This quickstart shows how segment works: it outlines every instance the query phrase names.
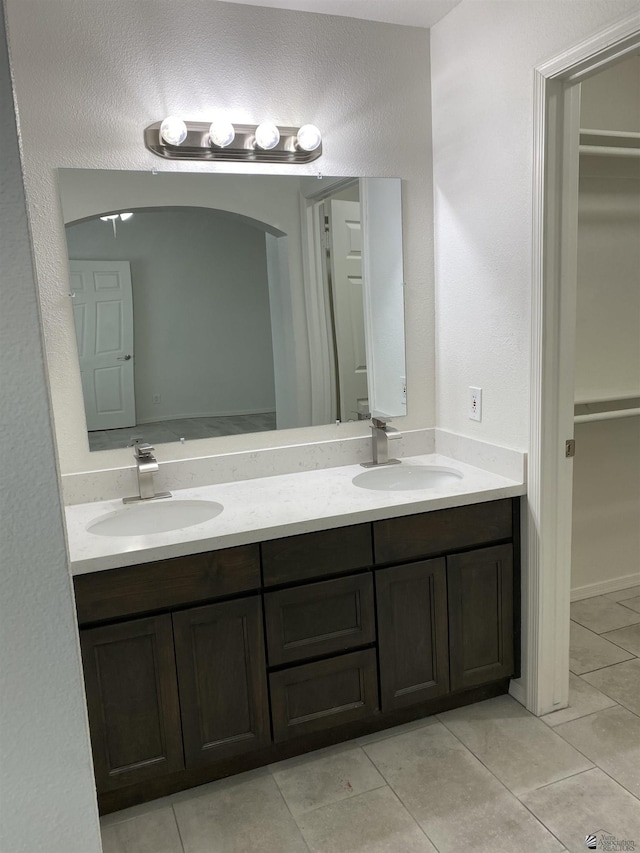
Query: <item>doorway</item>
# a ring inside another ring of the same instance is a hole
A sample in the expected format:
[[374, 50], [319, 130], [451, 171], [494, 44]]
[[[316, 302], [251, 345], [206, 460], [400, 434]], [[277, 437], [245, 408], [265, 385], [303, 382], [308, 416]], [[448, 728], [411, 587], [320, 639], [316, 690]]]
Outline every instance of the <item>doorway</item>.
[[640, 47], [640, 25], [636, 14], [615, 24], [536, 69], [535, 102], [531, 395], [528, 514], [525, 521], [527, 545], [523, 617], [524, 653], [523, 679], [513, 684], [512, 693], [538, 716], [566, 706], [568, 701], [569, 622], [573, 467], [571, 442], [574, 434], [574, 392], [576, 321], [577, 214], [580, 126], [580, 83], [636, 53]]

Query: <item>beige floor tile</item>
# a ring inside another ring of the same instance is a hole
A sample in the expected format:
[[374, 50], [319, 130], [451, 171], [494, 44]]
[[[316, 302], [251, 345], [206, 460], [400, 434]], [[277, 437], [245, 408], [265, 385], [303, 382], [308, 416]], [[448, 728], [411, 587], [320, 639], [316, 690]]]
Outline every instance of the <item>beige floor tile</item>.
[[360, 746], [364, 746], [382, 740], [419, 729], [434, 722], [435, 718], [432, 716], [418, 719], [392, 728], [386, 729], [367, 735], [357, 738], [355, 742]]
[[562, 850], [562, 846], [482, 764], [438, 721], [414, 731], [368, 745], [365, 750], [403, 803], [441, 853], [459, 853], [468, 849], [480, 853], [522, 853]]
[[582, 676], [585, 680], [628, 709], [640, 716], [640, 659], [634, 659], [586, 674]]
[[556, 728], [557, 732], [609, 775], [637, 797], [640, 797], [640, 718], [620, 705], [593, 714], [585, 718], [564, 724]]
[[521, 800], [564, 844], [568, 850], [574, 853], [582, 853], [586, 850], [585, 837], [603, 830], [621, 840], [635, 841], [635, 849], [640, 849], [640, 802], [599, 769], [589, 771], [526, 794]]
[[616, 705], [615, 701], [598, 690], [578, 676], [569, 673], [569, 704], [567, 708], [544, 715], [540, 719], [548, 725], [554, 727], [559, 725]]
[[172, 807], [165, 807], [119, 822], [111, 822], [102, 825], [102, 837], [103, 853], [183, 853], [183, 849]]
[[619, 647], [575, 622], [571, 622], [570, 629], [570, 671], [578, 675], [630, 659], [632, 655]]
[[[636, 585], [611, 593], [607, 593], [604, 597], [610, 600], [621, 602], [637, 597], [640, 598], [640, 585]], [[625, 606], [629, 606], [626, 603]]]
[[640, 623], [603, 634], [602, 637], [615, 644], [638, 657], [640, 657]]
[[206, 795], [175, 803], [174, 809], [185, 853], [276, 853], [308, 853], [308, 849], [293, 818], [288, 809], [273, 778], [269, 775], [252, 779], [238, 784], [222, 786]]
[[599, 596], [594, 598], [573, 602], [570, 607], [572, 620], [582, 625], [595, 633], [599, 634], [640, 622], [640, 614], [617, 602]]
[[636, 596], [629, 599], [620, 600], [620, 604], [625, 607], [631, 609], [635, 612], [640, 612], [640, 595], [636, 595]]
[[306, 841], [313, 853], [437, 853], [436, 849], [392, 791], [387, 787], [356, 796], [336, 804], [329, 805], [299, 817], [298, 822]]
[[438, 717], [516, 796], [526, 792], [582, 771], [592, 766], [590, 762], [564, 741], [553, 730], [531, 714], [510, 696], [502, 696], [447, 712]]
[[294, 816], [386, 785], [385, 781], [361, 748], [357, 747], [316, 758], [313, 754], [306, 756], [307, 760], [282, 769], [276, 765], [272, 767], [273, 776], [290, 810]]

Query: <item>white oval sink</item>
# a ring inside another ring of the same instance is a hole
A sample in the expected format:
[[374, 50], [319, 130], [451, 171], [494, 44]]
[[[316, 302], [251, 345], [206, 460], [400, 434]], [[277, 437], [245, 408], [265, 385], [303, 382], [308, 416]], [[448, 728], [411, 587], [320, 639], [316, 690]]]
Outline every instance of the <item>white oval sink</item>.
[[419, 465], [404, 465], [400, 464], [371, 469], [355, 476], [351, 482], [358, 487], [374, 490], [389, 491], [396, 491], [430, 489], [437, 488], [448, 485], [463, 477], [462, 473], [454, 469], [443, 467]]
[[133, 504], [104, 515], [87, 525], [87, 531], [93, 534], [107, 536], [136, 536], [167, 532], [193, 526], [214, 518], [223, 511], [223, 506], [217, 502], [202, 500], [168, 500], [166, 501]]

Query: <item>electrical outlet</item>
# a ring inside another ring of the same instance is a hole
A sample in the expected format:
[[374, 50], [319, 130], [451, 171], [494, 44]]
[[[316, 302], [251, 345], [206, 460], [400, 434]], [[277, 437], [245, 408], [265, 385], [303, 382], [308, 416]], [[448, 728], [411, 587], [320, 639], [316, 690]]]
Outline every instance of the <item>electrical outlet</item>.
[[469, 386], [469, 418], [476, 421], [482, 421], [482, 389], [477, 387], [473, 387]]
[[152, 403], [155, 404], [159, 404], [161, 401], [161, 395], [159, 394], [153, 394], [152, 397]]

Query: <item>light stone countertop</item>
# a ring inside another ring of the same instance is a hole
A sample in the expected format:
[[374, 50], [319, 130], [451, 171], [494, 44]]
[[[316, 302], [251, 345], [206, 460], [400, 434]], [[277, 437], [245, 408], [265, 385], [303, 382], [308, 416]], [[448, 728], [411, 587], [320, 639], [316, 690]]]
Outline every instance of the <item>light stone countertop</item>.
[[174, 491], [173, 500], [211, 500], [222, 504], [224, 509], [218, 516], [206, 522], [168, 532], [137, 536], [107, 536], [90, 533], [85, 528], [99, 517], [123, 508], [121, 499], [73, 505], [65, 508], [72, 575], [81, 574], [235, 546], [309, 532], [522, 495], [526, 493], [525, 484], [437, 454], [402, 458], [402, 463], [454, 468], [464, 476], [441, 487], [409, 491], [377, 491], [354, 486], [351, 479], [365, 470], [359, 464]]

